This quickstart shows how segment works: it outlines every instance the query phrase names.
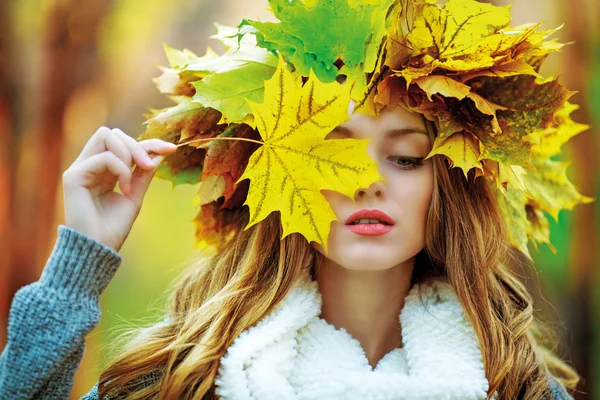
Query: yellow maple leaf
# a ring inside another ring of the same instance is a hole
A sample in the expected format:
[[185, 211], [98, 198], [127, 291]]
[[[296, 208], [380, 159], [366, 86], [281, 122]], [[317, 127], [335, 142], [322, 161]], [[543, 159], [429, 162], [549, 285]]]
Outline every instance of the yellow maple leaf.
[[497, 201], [505, 220], [508, 229], [507, 233], [509, 243], [525, 255], [528, 259], [533, 260], [528, 249], [528, 233], [535, 231], [529, 222], [526, 209], [526, 205], [529, 200], [524, 192], [511, 187], [508, 187], [506, 192], [500, 191], [496, 191]]
[[466, 82], [476, 77], [483, 77], [481, 76], [503, 78], [518, 75], [532, 75], [537, 77], [541, 77], [532, 66], [528, 64], [525, 60], [519, 59], [508, 63], [495, 66], [488, 69], [480, 70], [475, 71], [460, 75], [457, 78], [464, 82]]
[[443, 154], [450, 158], [451, 162], [451, 167], [460, 167], [466, 178], [469, 170], [473, 168], [482, 169], [479, 159], [479, 147], [478, 140], [471, 133], [462, 131], [453, 134], [444, 140], [440, 140], [441, 138], [437, 136], [432, 149], [425, 159], [426, 160], [436, 154]]
[[[438, 5], [436, 1], [401, 0], [392, 11], [393, 19], [388, 30], [386, 64], [399, 76], [405, 78], [408, 85], [416, 79], [429, 75], [437, 70], [453, 71], [464, 82], [477, 76], [499, 76], [504, 77], [522, 73], [536, 75], [536, 71], [524, 61], [522, 57], [541, 56], [559, 50], [562, 45], [554, 42], [546, 42], [544, 38], [560, 29], [538, 30], [541, 24], [527, 24], [512, 28], [508, 26], [510, 22], [510, 6], [499, 7], [473, 0], [449, 0], [444, 6]], [[469, 75], [465, 79], [460, 76], [464, 74]]]
[[476, 53], [481, 43], [500, 30], [508, 26], [510, 22], [510, 7], [498, 7], [473, 0], [449, 0], [442, 8], [433, 1], [427, 1], [401, 0], [393, 10], [394, 21], [388, 30], [387, 50], [390, 57], [387, 63], [392, 69], [399, 69], [411, 57], [418, 55], [426, 55], [433, 58], [443, 60]]
[[327, 240], [331, 222], [338, 220], [326, 199], [320, 191], [324, 189], [337, 191], [353, 199], [356, 189], [367, 187], [372, 183], [383, 179], [379, 173], [376, 162], [368, 156], [366, 149], [369, 140], [347, 139], [324, 140], [328, 133], [349, 118], [347, 111], [350, 99], [350, 87], [336, 82], [325, 84], [319, 81], [311, 70], [308, 81], [303, 85], [301, 76], [289, 72], [281, 56], [278, 67], [272, 78], [265, 82], [265, 98], [262, 104], [248, 101], [264, 144], [252, 154], [247, 167], [239, 180], [250, 179], [248, 194], [245, 204], [250, 208], [250, 219], [246, 229], [266, 218], [271, 212], [280, 211], [283, 230], [282, 238], [294, 232], [300, 233], [310, 242], [318, 242], [327, 253]]
[[[535, 170], [526, 169], [511, 165], [514, 178], [509, 177], [505, 168], [505, 177], [500, 179], [509, 183], [505, 190], [497, 191], [498, 203], [504, 214], [506, 223], [509, 228], [509, 240], [511, 244], [531, 259], [527, 246], [529, 238], [537, 250], [537, 243], [545, 243], [556, 255], [556, 250], [550, 241], [550, 232], [548, 220], [543, 213], [547, 213], [557, 222], [560, 210], [570, 210], [578, 204], [586, 204], [596, 201], [596, 197], [590, 197], [580, 194], [566, 176], [566, 170], [571, 162], [556, 161], [541, 159], [534, 162]], [[496, 168], [503, 168], [501, 164], [493, 163]], [[485, 167], [490, 166], [490, 160], [486, 160]]]
[[557, 254], [557, 250], [550, 241], [550, 224], [544, 213], [541, 209], [532, 207], [524, 207], [526, 211], [527, 217], [529, 223], [526, 232], [527, 236], [531, 238], [532, 243], [535, 249], [539, 251], [538, 244], [546, 244], [555, 255]]
[[471, 92], [471, 88], [468, 86], [455, 80], [450, 77], [441, 75], [435, 75], [419, 78], [414, 82], [426, 93], [428, 98], [432, 101], [432, 95], [436, 94], [440, 94], [445, 97], [454, 97], [461, 100], [468, 96]]
[[484, 176], [489, 177], [499, 191], [506, 195], [507, 191], [507, 187], [525, 192], [527, 191], [525, 184], [524, 178], [526, 174], [526, 169], [517, 165], [508, 165], [492, 160], [487, 159], [481, 161], [483, 167], [482, 171]]
[[569, 180], [566, 174], [566, 170], [571, 163], [570, 161], [554, 161], [546, 159], [534, 160], [535, 170], [527, 169], [523, 178], [527, 189], [527, 193], [530, 198], [534, 199], [541, 209], [551, 215], [557, 222], [560, 210], [571, 210], [578, 204], [585, 204], [593, 202], [596, 198], [585, 196], [579, 193], [575, 187]]
[[515, 165], [506, 165], [498, 162], [498, 173], [496, 179], [496, 183], [499, 190], [506, 190], [503, 184], [513, 187], [518, 190], [526, 191], [526, 185], [525, 187], [524, 177], [526, 174], [526, 169], [521, 166]]

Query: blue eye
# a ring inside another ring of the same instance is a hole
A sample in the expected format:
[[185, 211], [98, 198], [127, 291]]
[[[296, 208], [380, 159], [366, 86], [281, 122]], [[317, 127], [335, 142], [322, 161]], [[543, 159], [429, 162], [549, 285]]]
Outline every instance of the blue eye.
[[415, 169], [419, 167], [423, 164], [423, 159], [421, 158], [403, 157], [390, 157], [389, 159], [393, 160], [394, 165], [401, 169], [408, 170], [410, 170]]

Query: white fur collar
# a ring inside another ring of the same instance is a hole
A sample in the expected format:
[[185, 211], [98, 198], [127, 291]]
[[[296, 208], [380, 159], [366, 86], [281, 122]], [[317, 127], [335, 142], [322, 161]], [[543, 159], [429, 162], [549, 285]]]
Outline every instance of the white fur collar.
[[[337, 329], [319, 317], [322, 301], [317, 282], [306, 277], [296, 284], [277, 307], [254, 326], [241, 333], [233, 342], [221, 359], [217, 378], [215, 382], [217, 395], [229, 400], [264, 399], [447, 399], [474, 400], [486, 398], [488, 387], [479, 346], [474, 332], [451, 286], [441, 280], [412, 286], [399, 317], [402, 328], [403, 347], [393, 350], [382, 358], [374, 370], [370, 366], [360, 343], [343, 329]], [[418, 293], [423, 293], [424, 303], [419, 302]]]

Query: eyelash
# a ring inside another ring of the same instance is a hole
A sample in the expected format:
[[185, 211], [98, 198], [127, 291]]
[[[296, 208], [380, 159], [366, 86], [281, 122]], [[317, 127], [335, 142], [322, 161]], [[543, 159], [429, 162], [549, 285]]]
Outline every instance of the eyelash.
[[399, 157], [391, 157], [388, 159], [397, 160], [408, 161], [412, 164], [408, 165], [404, 165], [396, 163], [398, 162], [393, 162], [393, 164], [401, 169], [408, 170], [412, 170], [418, 168], [422, 165], [423, 165], [423, 158], [400, 157]]

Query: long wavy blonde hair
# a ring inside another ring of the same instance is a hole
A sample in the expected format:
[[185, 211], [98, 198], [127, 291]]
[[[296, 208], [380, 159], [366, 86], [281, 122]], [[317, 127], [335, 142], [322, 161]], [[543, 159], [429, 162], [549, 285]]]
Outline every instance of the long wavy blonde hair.
[[[127, 392], [130, 399], [217, 399], [214, 382], [217, 375], [220, 359], [238, 335], [265, 317], [284, 297], [307, 267], [313, 273], [322, 256], [301, 236], [294, 234], [280, 240], [282, 231], [278, 216], [274, 213], [262, 222], [236, 235], [223, 250], [213, 257], [200, 259], [187, 270], [170, 295], [170, 305], [165, 322], [143, 329], [143, 334], [129, 332], [126, 344], [117, 357], [102, 373], [99, 380], [99, 396], [126, 390], [136, 378], [159, 371], [160, 378], [150, 386]], [[548, 383], [550, 374], [567, 387], [574, 389], [579, 379], [575, 370], [554, 353], [555, 335], [534, 316], [532, 298], [513, 270], [516, 251], [508, 246], [506, 227], [497, 203], [495, 190], [485, 178], [474, 179], [473, 169], [466, 180], [460, 168], [450, 168], [445, 157], [433, 156], [434, 191], [427, 219], [425, 248], [416, 256], [413, 283], [421, 282], [435, 275], [445, 277], [455, 290], [478, 337], [489, 384], [488, 399], [497, 390], [500, 399], [531, 399], [552, 398]], [[245, 206], [238, 227], [243, 228], [249, 219]], [[435, 126], [426, 120], [431, 140], [436, 136]]]

